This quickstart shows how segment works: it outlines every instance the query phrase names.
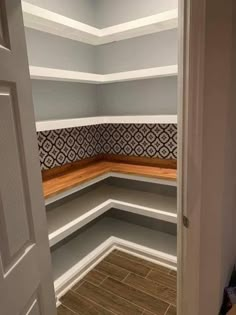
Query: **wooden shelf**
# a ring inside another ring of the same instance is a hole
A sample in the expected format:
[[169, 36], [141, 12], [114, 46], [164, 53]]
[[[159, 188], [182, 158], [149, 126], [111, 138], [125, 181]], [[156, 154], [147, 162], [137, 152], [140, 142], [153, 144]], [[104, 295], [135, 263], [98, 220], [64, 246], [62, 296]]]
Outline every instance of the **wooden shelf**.
[[[59, 173], [57, 171], [52, 175], [44, 177], [43, 183], [44, 195], [47, 205], [84, 188], [110, 177], [117, 177], [162, 184], [172, 186], [176, 186], [176, 169], [160, 167], [155, 166], [155, 160], [154, 158], [153, 166], [138, 164], [138, 160], [132, 164], [121, 162], [114, 157], [114, 161], [99, 160], [97, 161], [98, 156], [93, 162], [80, 166], [79, 162]], [[125, 157], [122, 159], [128, 161], [129, 157]], [[148, 158], [144, 158], [146, 162]], [[167, 160], [166, 163], [171, 164]], [[60, 167], [56, 168], [60, 171]]]
[[168, 65], [170, 66], [157, 67], [123, 72], [107, 74], [98, 74], [81, 72], [64, 70], [51, 68], [42, 67], [34, 66], [30, 66], [30, 75], [32, 79], [41, 80], [45, 80], [69, 82], [75, 82], [97, 84], [104, 84], [130, 81], [157, 78], [173, 76], [177, 76], [178, 70], [177, 65]]
[[77, 198], [66, 202], [59, 206], [47, 212], [49, 235], [50, 246], [54, 245], [77, 230], [109, 210], [113, 208], [138, 214], [153, 218], [172, 223], [177, 223], [177, 205], [176, 198], [161, 194], [148, 192], [127, 188], [122, 188], [107, 184], [102, 184], [97, 187], [93, 187], [89, 192], [85, 192]]
[[72, 239], [52, 252], [52, 261], [54, 277], [54, 284], [56, 293], [59, 294], [81, 276], [85, 273], [103, 258], [110, 250], [117, 247], [128, 248], [141, 253], [147, 256], [173, 267], [176, 267], [177, 258], [176, 257], [176, 236], [150, 229], [140, 226], [111, 218], [106, 217], [89, 227]]
[[38, 6], [22, 1], [24, 20], [25, 26], [34, 29], [55, 35], [93, 45], [99, 45], [112, 42], [136, 37], [176, 28], [178, 25], [178, 11], [177, 9], [166, 11], [161, 13], [124, 23], [101, 29], [96, 28], [45, 9], [41, 8]]
[[108, 124], [177, 124], [177, 115], [151, 115], [147, 116], [143, 115], [133, 115], [131, 116], [106, 116], [88, 117], [73, 119], [66, 119], [50, 120], [40, 121], [36, 122], [36, 129], [39, 133], [39, 131], [47, 131], [52, 130], [69, 128], [87, 126], [93, 125]]

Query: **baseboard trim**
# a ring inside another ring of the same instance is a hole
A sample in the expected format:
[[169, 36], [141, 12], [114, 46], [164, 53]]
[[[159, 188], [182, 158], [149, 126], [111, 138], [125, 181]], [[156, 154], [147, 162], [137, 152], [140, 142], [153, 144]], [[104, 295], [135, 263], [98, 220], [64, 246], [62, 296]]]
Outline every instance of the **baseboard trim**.
[[57, 300], [57, 305], [59, 305], [59, 299], [68, 291], [79, 281], [83, 278], [98, 264], [108, 255], [114, 250], [117, 249], [133, 255], [140, 258], [156, 263], [174, 270], [177, 270], [177, 257], [155, 250], [149, 248], [144, 246], [115, 237], [111, 236], [111, 237], [101, 244], [95, 249], [74, 266], [65, 274], [61, 278], [54, 282], [55, 293]]

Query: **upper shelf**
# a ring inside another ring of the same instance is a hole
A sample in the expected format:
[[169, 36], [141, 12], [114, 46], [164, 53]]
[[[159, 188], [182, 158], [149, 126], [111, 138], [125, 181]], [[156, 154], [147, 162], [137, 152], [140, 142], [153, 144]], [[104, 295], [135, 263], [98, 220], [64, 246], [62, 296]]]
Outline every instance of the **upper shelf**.
[[177, 9], [166, 11], [161, 13], [124, 23], [101, 29], [96, 28], [53, 12], [31, 4], [24, 1], [22, 3], [25, 26], [31, 28], [66, 38], [94, 45], [99, 45], [112, 42], [136, 37], [171, 29], [177, 28], [178, 24], [178, 11]]
[[72, 71], [50, 68], [34, 66], [30, 66], [30, 74], [32, 79], [42, 80], [65, 81], [98, 84], [105, 84], [119, 82], [138, 80], [154, 78], [163, 77], [176, 76], [178, 72], [178, 68], [177, 65], [170, 65], [166, 66], [150, 68], [123, 72], [107, 74], [99, 74], [80, 72], [76, 71]]
[[177, 124], [177, 115], [131, 115], [133, 116], [127, 115], [129, 116], [106, 116], [88, 117], [73, 119], [66, 119], [50, 120], [40, 121], [36, 122], [36, 128], [37, 132], [52, 130], [69, 128], [87, 126], [105, 124], [163, 124]]

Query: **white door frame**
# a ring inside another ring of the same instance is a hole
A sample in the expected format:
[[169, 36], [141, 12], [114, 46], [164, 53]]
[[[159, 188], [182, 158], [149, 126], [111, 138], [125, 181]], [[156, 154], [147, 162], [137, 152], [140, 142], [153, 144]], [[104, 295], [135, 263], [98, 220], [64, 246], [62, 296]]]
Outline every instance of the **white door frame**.
[[[178, 78], [179, 82], [178, 109], [178, 128], [179, 132], [178, 145], [178, 230], [178, 292], [178, 314], [183, 315], [199, 315], [197, 308], [199, 297], [199, 279], [200, 251], [200, 207], [201, 197], [199, 194], [197, 201], [194, 195], [194, 191], [197, 190], [202, 181], [201, 172], [203, 126], [202, 128], [204, 81], [204, 63], [205, 49], [204, 45], [205, 27], [205, 0], [179, 0], [179, 65]], [[190, 228], [188, 230], [183, 224], [183, 215], [189, 219]], [[197, 306], [195, 310], [190, 307], [193, 305]], [[191, 208], [191, 212], [186, 210]], [[194, 247], [189, 245], [194, 243]]]
[[[217, 315], [220, 309], [220, 305], [224, 287], [228, 281], [232, 267], [236, 260], [236, 255], [234, 245], [234, 230], [236, 195], [236, 178], [234, 174], [236, 155], [235, 149], [236, 129], [235, 119], [236, 115], [235, 105], [232, 101], [233, 57], [233, 20], [232, 7], [234, 0], [180, 0], [179, 13], [179, 90], [178, 127], [179, 131], [178, 146], [178, 271], [178, 315]], [[189, 220], [189, 228], [183, 226], [183, 215]]]

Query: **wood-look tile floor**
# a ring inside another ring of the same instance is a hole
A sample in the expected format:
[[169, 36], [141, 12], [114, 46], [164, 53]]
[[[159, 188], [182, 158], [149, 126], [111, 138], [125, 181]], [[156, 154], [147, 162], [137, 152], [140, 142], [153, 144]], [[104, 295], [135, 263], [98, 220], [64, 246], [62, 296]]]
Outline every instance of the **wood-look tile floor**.
[[58, 315], [176, 315], [176, 272], [169, 269], [117, 250], [115, 250], [109, 255], [88, 274], [60, 299], [61, 304], [58, 309]]

